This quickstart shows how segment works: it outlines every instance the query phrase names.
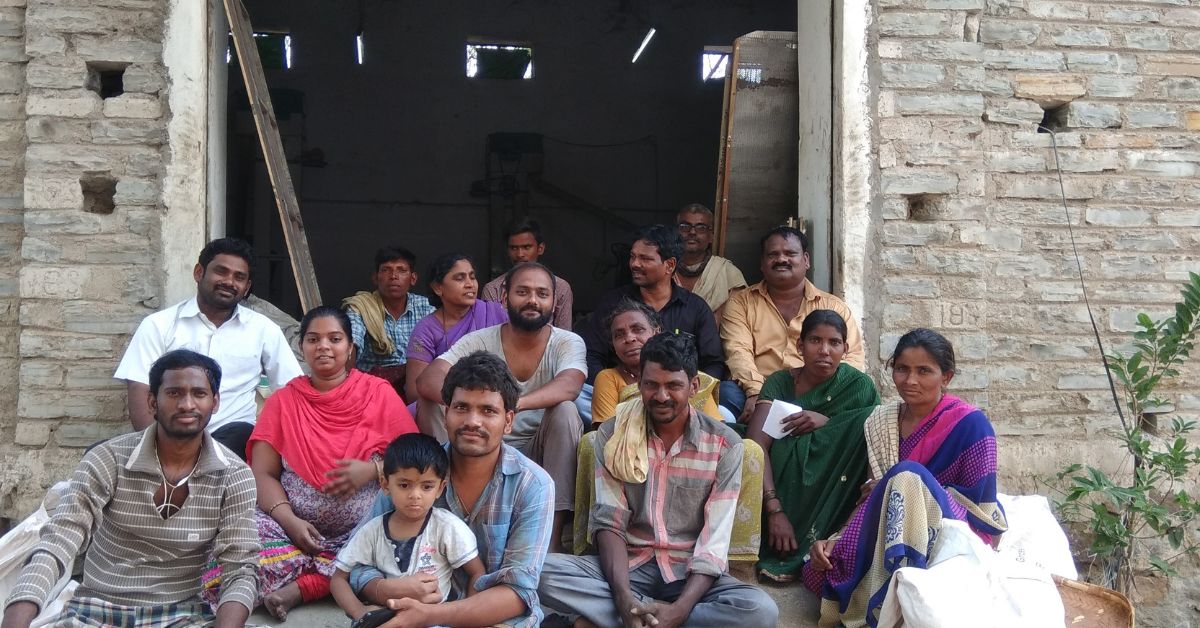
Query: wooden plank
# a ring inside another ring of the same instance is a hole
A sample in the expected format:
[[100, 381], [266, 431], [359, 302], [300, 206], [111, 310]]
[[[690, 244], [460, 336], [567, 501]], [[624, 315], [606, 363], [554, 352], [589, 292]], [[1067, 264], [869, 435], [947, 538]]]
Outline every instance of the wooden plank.
[[240, 68], [246, 85], [250, 106], [279, 212], [289, 256], [296, 282], [302, 308], [307, 311], [322, 303], [301, 214], [285, 156], [277, 121], [270, 98], [262, 65], [255, 42], [249, 17], [241, 0], [223, 0]]

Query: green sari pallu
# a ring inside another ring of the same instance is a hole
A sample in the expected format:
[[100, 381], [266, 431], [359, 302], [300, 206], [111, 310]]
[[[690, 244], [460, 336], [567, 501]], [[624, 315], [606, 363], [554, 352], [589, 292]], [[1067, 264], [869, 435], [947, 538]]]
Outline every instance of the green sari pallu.
[[796, 397], [794, 379], [789, 369], [778, 371], [765, 379], [758, 401], [782, 400], [827, 416], [829, 420], [825, 426], [807, 434], [775, 440], [769, 451], [776, 491], [786, 516], [793, 526], [798, 546], [795, 552], [782, 555], [770, 548], [768, 521], [764, 517], [762, 546], [758, 568], [763, 575], [776, 580], [791, 580], [798, 576], [809, 548], [815, 540], [827, 538], [848, 518], [860, 494], [860, 487], [867, 475], [867, 456], [863, 427], [866, 419], [881, 401], [873, 382], [868, 376], [843, 362], [832, 377], [803, 396]]

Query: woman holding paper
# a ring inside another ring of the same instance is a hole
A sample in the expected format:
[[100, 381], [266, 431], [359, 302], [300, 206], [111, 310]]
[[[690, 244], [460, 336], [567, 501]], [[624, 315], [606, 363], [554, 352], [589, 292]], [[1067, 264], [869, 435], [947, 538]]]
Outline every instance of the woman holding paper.
[[995, 433], [983, 412], [945, 391], [955, 372], [954, 348], [942, 335], [927, 329], [916, 329], [900, 337], [890, 362], [893, 380], [902, 400], [879, 407], [868, 419], [865, 427], [870, 473], [874, 480], [865, 486], [866, 498], [836, 537], [812, 543], [810, 560], [801, 572], [805, 585], [822, 597], [822, 625], [837, 623], [851, 628], [865, 625], [881, 608], [893, 572], [900, 567], [926, 567], [930, 550], [946, 517], [967, 522], [973, 531], [988, 543], [1007, 529], [1005, 513], [997, 501]]
[[766, 451], [763, 507], [767, 534], [760, 552], [759, 573], [778, 582], [793, 582], [799, 573], [810, 544], [836, 530], [853, 508], [866, 473], [867, 459], [863, 435], [863, 422], [881, 401], [870, 377], [841, 361], [846, 349], [847, 326], [842, 316], [830, 310], [815, 310], [804, 319], [797, 347], [804, 361], [803, 367], [778, 371], [765, 380], [746, 434]]

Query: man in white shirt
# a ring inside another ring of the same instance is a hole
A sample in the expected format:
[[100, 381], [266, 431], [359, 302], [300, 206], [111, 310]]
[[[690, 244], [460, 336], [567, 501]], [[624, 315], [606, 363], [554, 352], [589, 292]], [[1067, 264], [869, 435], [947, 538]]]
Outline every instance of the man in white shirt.
[[196, 296], [145, 318], [138, 327], [113, 377], [126, 380], [128, 391], [128, 412], [134, 430], [143, 430], [155, 421], [149, 406], [149, 367], [162, 355], [171, 350], [184, 348], [209, 356], [220, 365], [223, 375], [220, 386], [221, 405], [207, 427], [213, 438], [244, 459], [246, 442], [255, 423], [257, 410], [255, 391], [262, 375], [266, 375], [273, 391], [303, 373], [280, 328], [268, 318], [239, 304], [250, 290], [253, 251], [246, 242], [233, 238], [222, 238], [210, 242], [201, 252], [193, 274], [198, 287]]

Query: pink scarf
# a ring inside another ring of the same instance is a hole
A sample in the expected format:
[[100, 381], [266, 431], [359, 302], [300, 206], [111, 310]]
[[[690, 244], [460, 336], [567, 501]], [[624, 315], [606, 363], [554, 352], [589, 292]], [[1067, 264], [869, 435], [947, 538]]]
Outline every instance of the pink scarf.
[[907, 459], [926, 465], [938, 451], [947, 438], [960, 421], [977, 409], [954, 395], [944, 394], [941, 400], [931, 413], [915, 428], [914, 433], [919, 431], [927, 424], [932, 421], [937, 421], [913, 448]]

